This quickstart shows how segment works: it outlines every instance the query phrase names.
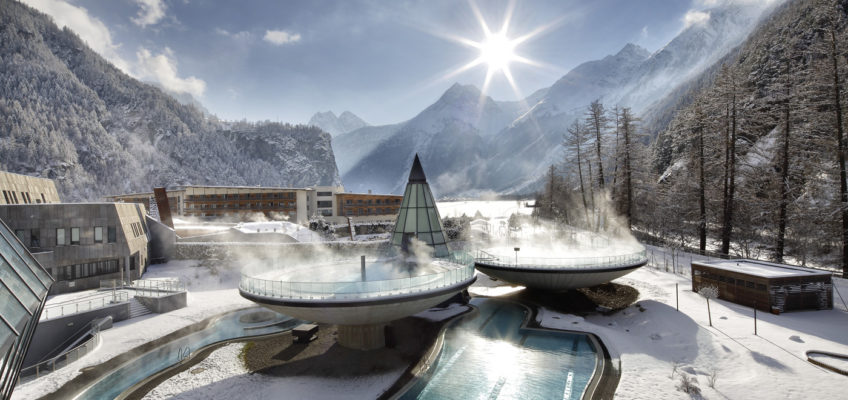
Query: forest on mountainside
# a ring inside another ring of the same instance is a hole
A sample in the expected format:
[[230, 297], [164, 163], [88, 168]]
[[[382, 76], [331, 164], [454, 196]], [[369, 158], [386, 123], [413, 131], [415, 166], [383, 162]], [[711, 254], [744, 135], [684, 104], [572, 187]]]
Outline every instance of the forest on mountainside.
[[72, 30], [57, 27], [50, 17], [15, 1], [0, 0], [0, 154], [0, 170], [54, 179], [64, 201], [100, 200], [104, 195], [148, 191], [153, 187], [186, 184], [291, 186], [332, 185], [340, 182], [331, 146], [330, 135], [316, 127], [265, 122], [222, 122], [190, 105], [182, 104], [155, 86], [137, 81], [92, 51]]
[[848, 72], [848, 0], [796, 0], [782, 5], [737, 49], [699, 79], [706, 84], [691, 87], [686, 104], [675, 112], [667, 128], [652, 139], [643, 134], [636, 117], [627, 107], [606, 107], [598, 101], [586, 106], [585, 117], [563, 131], [566, 159], [559, 165], [551, 165], [543, 189], [538, 195], [539, 215], [594, 229], [630, 227], [641, 237], [700, 251], [815, 265], [843, 270], [848, 277], [848, 194], [846, 187], [845, 77]]

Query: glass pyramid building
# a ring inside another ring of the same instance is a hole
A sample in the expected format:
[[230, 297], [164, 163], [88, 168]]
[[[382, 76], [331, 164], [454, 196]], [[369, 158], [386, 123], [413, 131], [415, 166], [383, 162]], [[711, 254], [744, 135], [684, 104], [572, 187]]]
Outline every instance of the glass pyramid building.
[[392, 237], [392, 244], [400, 247], [403, 252], [409, 252], [412, 238], [420, 240], [433, 248], [435, 257], [445, 257], [449, 255], [449, 251], [438, 211], [421, 165], [418, 155], [416, 154], [412, 166], [402, 202], [396, 222]]
[[5, 399], [10, 397], [19, 376], [20, 368], [25, 356], [46, 300], [49, 289], [53, 282], [51, 277], [20, 242], [15, 234], [0, 220], [0, 398]]

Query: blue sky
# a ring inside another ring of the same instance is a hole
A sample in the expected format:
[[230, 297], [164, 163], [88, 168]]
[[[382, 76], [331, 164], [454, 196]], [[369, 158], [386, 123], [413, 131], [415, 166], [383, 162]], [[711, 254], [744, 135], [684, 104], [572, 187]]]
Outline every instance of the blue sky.
[[[394, 123], [409, 119], [436, 100], [454, 82], [482, 87], [488, 69], [483, 64], [444, 79], [446, 75], [475, 59], [480, 51], [447, 38], [453, 36], [480, 42], [485, 36], [472, 8], [476, 5], [492, 30], [499, 28], [510, 5], [509, 0], [467, 2], [442, 0], [416, 1], [281, 1], [135, 0], [23, 0], [79, 33], [90, 46], [132, 76], [194, 95], [211, 112], [225, 119], [267, 120], [305, 124], [315, 111], [351, 111], [372, 124]], [[549, 28], [516, 47], [515, 54], [536, 61], [540, 66], [512, 63], [510, 69], [522, 96], [548, 86], [578, 64], [616, 52], [630, 41], [655, 52], [683, 29], [685, 16], [717, 0], [587, 0], [515, 1], [508, 37], [517, 37], [544, 26]], [[495, 73], [487, 93], [497, 100], [517, 100], [517, 95], [503, 74]]]

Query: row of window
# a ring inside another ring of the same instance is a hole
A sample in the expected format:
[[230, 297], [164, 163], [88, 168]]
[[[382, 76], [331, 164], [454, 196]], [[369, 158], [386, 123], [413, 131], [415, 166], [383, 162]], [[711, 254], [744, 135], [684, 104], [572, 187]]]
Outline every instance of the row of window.
[[[398, 198], [394, 199], [379, 199], [373, 200], [371, 199], [367, 200], [367, 202], [362, 199], [357, 199], [355, 204], [365, 204], [369, 205], [374, 204], [400, 204], [401, 199]], [[351, 205], [355, 202], [351, 199], [347, 199], [345, 202], [346, 205]], [[374, 203], [371, 202], [374, 201]]]
[[333, 192], [318, 192], [316, 193], [318, 197], [329, 197], [333, 196]]
[[[80, 245], [80, 232], [81, 228], [77, 227], [72, 227], [70, 228], [56, 228], [56, 246], [73, 245]], [[104, 227], [100, 226], [96, 226], [91, 228], [93, 229], [93, 243], [104, 243]], [[117, 232], [116, 227], [110, 226], [106, 228], [106, 239], [108, 243], [116, 243]], [[67, 231], [70, 231], [70, 242], [67, 241]], [[32, 241], [30, 245], [32, 247], [40, 247], [32, 244]], [[30, 232], [36, 232], [39, 230], [33, 230]]]
[[[224, 209], [253, 208], [253, 209], [270, 208], [275, 207], [273, 202], [267, 203], [249, 203], [227, 204], [187, 204], [186, 209], [215, 209], [219, 208]], [[284, 202], [277, 203], [277, 207], [284, 208], [293, 208], [295, 207], [294, 203]]]
[[397, 213], [397, 208], [358, 208], [360, 209], [352, 208], [345, 208], [345, 216], [351, 216], [360, 215], [358, 216], [367, 215], [378, 215], [393, 214]]
[[36, 204], [47, 203], [46, 199], [43, 193], [41, 195], [41, 199], [36, 198], [34, 202], [31, 197], [29, 192], [20, 192], [21, 197], [20, 202], [16, 192], [5, 190], [2, 191], [6, 204], [22, 204], [21, 201], [25, 204]]
[[694, 272], [696, 276], [699, 276], [704, 279], [708, 279], [728, 284], [729, 285], [735, 285], [739, 287], [745, 287], [750, 289], [754, 289], [764, 291], [767, 289], [765, 284], [757, 283], [741, 279], [737, 279], [714, 273], [707, 271], [695, 270]]
[[67, 281], [89, 277], [114, 273], [119, 272], [119, 263], [117, 259], [109, 260], [55, 267], [50, 269], [50, 271], [55, 280], [63, 280]]
[[285, 193], [258, 193], [236, 194], [220, 194], [198, 195], [186, 195], [186, 201], [218, 200], [228, 200], [251, 199], [296, 199], [296, 192], [287, 192]]
[[317, 201], [317, 207], [320, 208], [332, 208], [332, 201]]

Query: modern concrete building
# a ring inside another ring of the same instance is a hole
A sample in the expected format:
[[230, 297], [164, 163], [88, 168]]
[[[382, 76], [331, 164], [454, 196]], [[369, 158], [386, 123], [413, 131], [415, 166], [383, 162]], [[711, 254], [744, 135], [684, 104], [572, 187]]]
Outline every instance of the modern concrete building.
[[32, 204], [59, 203], [60, 201], [57, 190], [53, 181], [48, 179], [29, 176], [0, 171], [0, 192], [2, 192], [2, 197], [0, 197], [0, 205], [9, 204]]
[[[236, 217], [260, 213], [272, 218], [288, 217], [291, 222], [306, 224], [312, 216], [320, 215], [335, 223], [343, 223], [347, 217], [372, 219], [376, 217], [387, 220], [393, 220], [399, 208], [402, 196], [371, 194], [344, 193], [344, 188], [340, 186], [322, 186], [307, 188], [255, 187], [247, 186], [182, 186], [167, 190], [170, 210], [176, 216], [211, 217]], [[154, 197], [153, 192], [108, 196], [107, 201], [145, 204], [146, 209], [150, 209], [150, 203]]]
[[0, 220], [0, 398], [5, 399], [10, 398], [19, 376], [22, 363], [29, 347], [53, 280], [37, 261], [16, 238], [13, 231]]
[[396, 216], [399, 210], [403, 196], [378, 194], [342, 193], [336, 193], [337, 210], [335, 216], [345, 217], [366, 216], [382, 216], [391, 215], [392, 217]]
[[76, 203], [72, 204], [28, 204], [0, 206], [0, 217], [56, 281], [50, 289], [50, 294], [62, 293], [99, 287], [101, 280], [116, 279], [128, 280], [140, 278], [149, 263], [148, 246], [149, 236], [145, 209], [141, 204], [101, 203]]

